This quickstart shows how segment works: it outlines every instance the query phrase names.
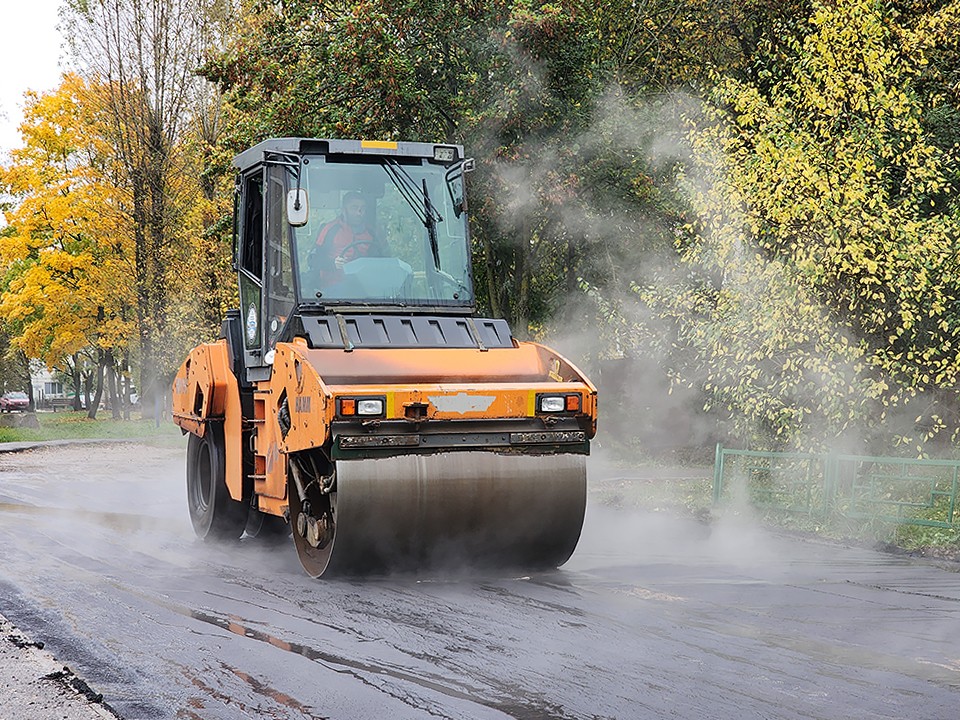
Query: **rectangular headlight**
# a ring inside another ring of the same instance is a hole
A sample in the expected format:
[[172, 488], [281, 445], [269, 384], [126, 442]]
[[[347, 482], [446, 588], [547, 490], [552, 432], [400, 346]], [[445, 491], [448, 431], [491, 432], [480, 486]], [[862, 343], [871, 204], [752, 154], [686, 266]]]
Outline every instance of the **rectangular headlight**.
[[540, 412], [563, 412], [566, 407], [565, 396], [542, 396], [540, 399]]
[[376, 399], [357, 399], [357, 415], [379, 415], [383, 414], [383, 400], [378, 398]]

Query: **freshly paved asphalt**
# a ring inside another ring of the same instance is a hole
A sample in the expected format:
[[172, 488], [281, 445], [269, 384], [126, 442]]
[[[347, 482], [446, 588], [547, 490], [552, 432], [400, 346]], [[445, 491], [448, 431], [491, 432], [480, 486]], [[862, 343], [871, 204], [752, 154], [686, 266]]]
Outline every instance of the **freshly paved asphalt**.
[[[557, 572], [525, 577], [442, 574], [315, 582], [302, 574], [291, 543], [273, 547], [251, 540], [229, 549], [195, 541], [185, 509], [182, 449], [129, 445], [53, 447], [0, 456], [0, 612], [71, 667], [124, 718], [505, 718], [955, 718], [960, 704], [960, 654], [955, 638], [960, 621], [960, 574], [939, 566], [877, 552], [772, 534], [741, 513], [705, 523], [664, 513], [618, 510], [600, 505], [593, 493], [581, 542], [571, 562]], [[590, 483], [596, 491], [605, 483], [603, 468], [594, 468]]]

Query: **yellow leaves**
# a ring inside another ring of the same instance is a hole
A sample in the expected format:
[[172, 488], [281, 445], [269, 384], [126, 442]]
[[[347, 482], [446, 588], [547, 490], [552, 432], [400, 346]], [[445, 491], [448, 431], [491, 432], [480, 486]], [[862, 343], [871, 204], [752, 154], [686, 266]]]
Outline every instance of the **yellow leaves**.
[[[682, 337], [709, 368], [711, 394], [781, 435], [841, 433], [847, 427], [867, 428], [888, 417], [885, 409], [910, 405], [919, 390], [955, 389], [960, 375], [960, 357], [955, 357], [960, 335], [960, 321], [954, 316], [960, 303], [960, 218], [930, 207], [930, 197], [947, 189], [957, 161], [927, 140], [911, 81], [924, 62], [922, 42], [900, 47], [901, 30], [884, 6], [867, 0], [844, 0], [817, 6], [809, 36], [797, 44], [794, 72], [761, 91], [733, 78], [721, 81], [691, 139], [699, 168], [687, 175], [688, 198], [698, 213], [694, 236], [680, 244], [683, 260], [714, 278], [719, 287], [695, 292], [650, 294], [682, 324]], [[810, 417], [821, 418], [819, 427], [810, 426]]]
[[[57, 91], [44, 95], [29, 95], [21, 132], [25, 145], [12, 153], [12, 164], [0, 171], [0, 178], [19, 202], [6, 218], [14, 230], [0, 242], [0, 257], [8, 282], [0, 298], [0, 310], [15, 335], [15, 341], [29, 356], [41, 358], [51, 365], [110, 334], [113, 347], [122, 347], [133, 334], [132, 265], [123, 261], [132, 243], [129, 218], [122, 212], [123, 194], [115, 182], [114, 160], [104, 137], [108, 130], [99, 117], [98, 90], [76, 76], [66, 75]], [[120, 317], [125, 317], [123, 334], [113, 330]]]
[[914, 316], [912, 312], [908, 309], [901, 309], [899, 312], [901, 322], [903, 330], [909, 330], [913, 326], [914, 322]]

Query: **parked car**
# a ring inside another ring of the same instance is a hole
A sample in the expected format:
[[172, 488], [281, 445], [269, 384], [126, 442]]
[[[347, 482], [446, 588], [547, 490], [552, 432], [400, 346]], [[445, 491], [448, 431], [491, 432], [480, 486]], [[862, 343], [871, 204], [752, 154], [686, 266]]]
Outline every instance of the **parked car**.
[[0, 398], [0, 411], [4, 412], [25, 411], [29, 408], [29, 399], [26, 393], [22, 392], [15, 391], [4, 393]]

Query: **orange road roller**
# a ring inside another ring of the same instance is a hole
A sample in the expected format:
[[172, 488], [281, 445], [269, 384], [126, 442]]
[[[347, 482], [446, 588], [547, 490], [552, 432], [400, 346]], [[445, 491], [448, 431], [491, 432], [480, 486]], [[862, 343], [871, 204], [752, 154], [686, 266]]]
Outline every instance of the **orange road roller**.
[[292, 536], [302, 567], [312, 577], [376, 573], [443, 566], [531, 570], [555, 568], [570, 558], [579, 538], [586, 505], [586, 458], [597, 427], [597, 389], [571, 362], [542, 344], [516, 341], [504, 320], [476, 316], [464, 184], [473, 164], [459, 145], [283, 138], [265, 141], [236, 156], [237, 183], [234, 225], [240, 308], [227, 312], [218, 341], [194, 348], [179, 369], [173, 384], [173, 419], [188, 437], [186, 477], [188, 509], [195, 532], [203, 539], [234, 541], [257, 532]]

